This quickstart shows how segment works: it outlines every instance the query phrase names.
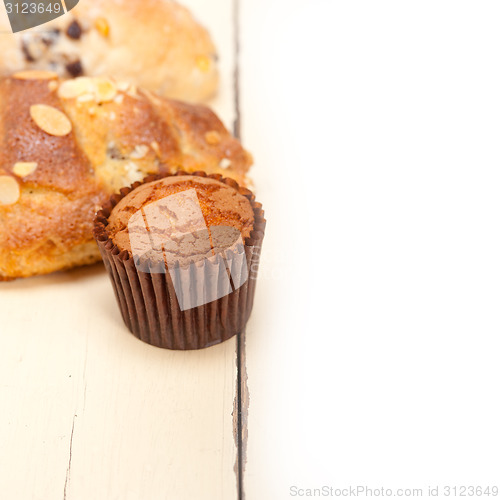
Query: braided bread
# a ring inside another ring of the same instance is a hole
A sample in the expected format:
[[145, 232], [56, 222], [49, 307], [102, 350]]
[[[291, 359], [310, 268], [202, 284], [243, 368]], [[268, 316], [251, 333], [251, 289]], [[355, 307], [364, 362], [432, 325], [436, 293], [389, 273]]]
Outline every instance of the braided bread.
[[234, 178], [238, 183], [245, 185], [245, 175], [252, 162], [251, 157], [231, 135], [213, 112], [206, 107], [160, 98], [149, 92], [102, 77], [94, 78], [83, 77], [71, 80], [60, 80], [55, 73], [37, 72], [21, 72], [0, 82], [0, 280], [31, 276], [96, 262], [101, 258], [92, 236], [92, 223], [95, 212], [111, 194], [151, 174], [183, 170], [187, 172], [203, 171]]

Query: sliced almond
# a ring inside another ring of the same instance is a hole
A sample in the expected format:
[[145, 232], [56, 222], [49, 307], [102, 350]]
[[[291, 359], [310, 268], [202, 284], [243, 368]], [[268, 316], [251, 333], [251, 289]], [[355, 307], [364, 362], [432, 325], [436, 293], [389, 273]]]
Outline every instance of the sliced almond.
[[72, 124], [66, 115], [61, 111], [51, 106], [43, 104], [38, 104], [30, 106], [30, 115], [40, 129], [47, 133], [47, 134], [60, 137], [68, 135], [72, 129]]
[[0, 177], [0, 205], [11, 205], [15, 203], [19, 200], [20, 196], [20, 188], [18, 183], [13, 177], [4, 175]]
[[58, 77], [57, 73], [47, 71], [31, 70], [16, 72], [13, 76], [15, 79], [24, 80], [46, 80], [59, 78]]
[[104, 78], [95, 78], [94, 80], [96, 101], [99, 102], [110, 102], [116, 97], [117, 93], [117, 89], [115, 84], [111, 80]]
[[221, 142], [221, 138], [220, 134], [216, 131], [210, 131], [205, 134], [205, 141], [210, 145], [216, 145], [220, 143]]
[[94, 84], [92, 79], [88, 77], [80, 77], [73, 79], [64, 81], [60, 86], [58, 92], [59, 97], [64, 99], [68, 99], [77, 98], [87, 93], [93, 94], [94, 90]]
[[124, 99], [124, 95], [123, 94], [119, 94], [115, 97], [114, 102], [120, 105], [123, 103]]
[[18, 176], [23, 178], [33, 173], [36, 169], [38, 165], [38, 163], [34, 162], [18, 162], [14, 165], [13, 169], [13, 173]]

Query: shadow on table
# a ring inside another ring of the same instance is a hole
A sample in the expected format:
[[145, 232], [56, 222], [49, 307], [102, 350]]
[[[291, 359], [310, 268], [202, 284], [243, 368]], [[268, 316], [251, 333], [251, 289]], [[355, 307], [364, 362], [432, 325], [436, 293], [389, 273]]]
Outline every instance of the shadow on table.
[[44, 287], [58, 285], [62, 285], [68, 283], [73, 283], [77, 281], [84, 281], [105, 273], [105, 268], [101, 262], [87, 266], [81, 267], [66, 271], [61, 271], [47, 275], [28, 278], [23, 278], [11, 281], [0, 282], [0, 291], [16, 291], [29, 290], [38, 287]]

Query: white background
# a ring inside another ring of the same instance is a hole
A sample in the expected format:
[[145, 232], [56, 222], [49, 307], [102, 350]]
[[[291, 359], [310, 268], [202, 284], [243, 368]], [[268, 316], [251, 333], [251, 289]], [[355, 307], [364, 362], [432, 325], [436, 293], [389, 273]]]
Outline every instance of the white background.
[[250, 396], [249, 441], [246, 487], [248, 500], [289, 498], [289, 487], [368, 485], [389, 488], [437, 485], [491, 485], [500, 483], [500, 341], [499, 139], [500, 135], [500, 4], [489, 1], [278, 1], [255, 0], [243, 2], [243, 140], [257, 158], [257, 188], [269, 219], [256, 307], [265, 313], [253, 316], [246, 339]]

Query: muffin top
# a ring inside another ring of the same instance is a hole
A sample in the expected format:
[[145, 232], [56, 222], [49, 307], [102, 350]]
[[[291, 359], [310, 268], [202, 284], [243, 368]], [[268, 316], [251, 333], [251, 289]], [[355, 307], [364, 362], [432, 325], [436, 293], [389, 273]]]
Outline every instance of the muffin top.
[[186, 175], [182, 176], [171, 176], [139, 186], [124, 197], [113, 209], [108, 219], [107, 233], [120, 251], [127, 250], [136, 258], [146, 255], [160, 255], [169, 262], [191, 263], [209, 257], [244, 241], [251, 233], [254, 223], [254, 213], [249, 200], [228, 184], [208, 177]]

